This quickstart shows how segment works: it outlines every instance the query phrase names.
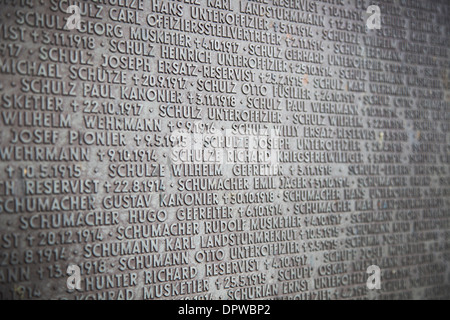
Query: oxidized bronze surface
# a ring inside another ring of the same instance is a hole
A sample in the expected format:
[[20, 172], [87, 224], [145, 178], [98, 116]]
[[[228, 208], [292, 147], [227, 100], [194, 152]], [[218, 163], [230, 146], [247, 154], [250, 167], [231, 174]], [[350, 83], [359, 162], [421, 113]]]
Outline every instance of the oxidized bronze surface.
[[78, 1], [1, 0], [0, 5], [0, 299], [196, 299], [450, 299], [450, 165], [449, 16], [449, 0], [253, 0], [118, 0]]

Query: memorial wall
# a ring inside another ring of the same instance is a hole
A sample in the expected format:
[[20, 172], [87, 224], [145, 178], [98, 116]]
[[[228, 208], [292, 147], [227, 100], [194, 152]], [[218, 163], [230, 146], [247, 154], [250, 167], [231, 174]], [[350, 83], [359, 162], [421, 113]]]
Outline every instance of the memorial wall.
[[0, 300], [56, 299], [149, 300], [239, 300], [274, 299], [316, 300], [367, 299], [450, 299], [450, 90], [449, 79], [450, 1], [441, 0], [0, 0]]

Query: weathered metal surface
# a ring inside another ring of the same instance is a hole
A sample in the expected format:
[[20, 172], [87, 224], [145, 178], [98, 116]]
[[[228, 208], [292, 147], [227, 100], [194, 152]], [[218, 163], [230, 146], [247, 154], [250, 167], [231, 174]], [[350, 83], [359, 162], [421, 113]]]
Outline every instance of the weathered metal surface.
[[[72, 1], [0, 0], [0, 299], [411, 299], [450, 298], [449, 275], [450, 200], [449, 149], [449, 1], [280, 0], [187, 0], [181, 1], [132, 0]], [[367, 288], [369, 266], [378, 266], [381, 272], [381, 290]], [[380, 6], [381, 27], [376, 30], [376, 12], [366, 13], [370, 5]], [[78, 290], [70, 290], [80, 270]], [[80, 9], [79, 22], [76, 11], [67, 11], [70, 4]]]

